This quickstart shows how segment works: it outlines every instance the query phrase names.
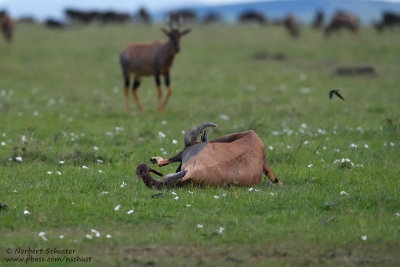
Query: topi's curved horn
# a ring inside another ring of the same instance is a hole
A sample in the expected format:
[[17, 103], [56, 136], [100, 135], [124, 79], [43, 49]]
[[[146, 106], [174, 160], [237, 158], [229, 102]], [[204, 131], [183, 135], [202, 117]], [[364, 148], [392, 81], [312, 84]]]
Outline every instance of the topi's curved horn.
[[191, 142], [196, 141], [199, 135], [205, 128], [210, 127], [217, 127], [217, 125], [213, 123], [209, 122], [205, 122], [201, 124], [196, 128], [186, 131], [184, 138], [184, 140], [185, 146], [189, 146]]

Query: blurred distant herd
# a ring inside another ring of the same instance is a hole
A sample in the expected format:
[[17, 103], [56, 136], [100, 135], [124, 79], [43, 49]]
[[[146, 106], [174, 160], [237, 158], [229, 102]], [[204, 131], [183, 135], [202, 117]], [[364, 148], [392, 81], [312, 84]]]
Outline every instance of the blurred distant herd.
[[[129, 23], [146, 24], [151, 24], [153, 21], [149, 11], [141, 7], [135, 14], [123, 13], [112, 11], [86, 11], [75, 9], [65, 9], [66, 21], [62, 21], [53, 19], [46, 19], [43, 23], [44, 26], [55, 29], [63, 29], [80, 24], [98, 24], [102, 25], [109, 24], [125, 24]], [[326, 17], [323, 12], [317, 11], [311, 24], [314, 29], [323, 29], [326, 36], [332, 32], [341, 29], [347, 29], [356, 34], [360, 25], [357, 15], [343, 11], [336, 12], [329, 21], [326, 21]], [[237, 23], [243, 24], [264, 25], [283, 25], [292, 37], [298, 37], [300, 33], [301, 24], [298, 19], [294, 14], [288, 14], [284, 17], [280, 19], [270, 20], [262, 13], [254, 10], [248, 10], [238, 15], [237, 19]], [[191, 10], [182, 10], [178, 11], [172, 11], [167, 14], [168, 21], [183, 21], [189, 24], [203, 24], [207, 25], [214, 24], [221, 24], [225, 23], [223, 17], [217, 13], [209, 13], [201, 17]], [[22, 17], [16, 20], [10, 17], [5, 10], [0, 11], [0, 23], [2, 32], [5, 40], [11, 42], [16, 23], [39, 23], [32, 17]], [[400, 27], [400, 13], [395, 13], [390, 11], [382, 12], [380, 21], [373, 24], [376, 30], [381, 32], [389, 28]]]

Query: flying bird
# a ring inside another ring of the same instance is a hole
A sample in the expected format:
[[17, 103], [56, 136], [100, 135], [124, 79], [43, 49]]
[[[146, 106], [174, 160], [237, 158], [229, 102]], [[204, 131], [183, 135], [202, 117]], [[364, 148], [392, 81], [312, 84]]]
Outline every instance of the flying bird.
[[329, 93], [329, 99], [333, 99], [332, 98], [334, 94], [340, 98], [340, 99], [345, 100], [341, 94], [340, 94], [338, 90], [331, 90]]

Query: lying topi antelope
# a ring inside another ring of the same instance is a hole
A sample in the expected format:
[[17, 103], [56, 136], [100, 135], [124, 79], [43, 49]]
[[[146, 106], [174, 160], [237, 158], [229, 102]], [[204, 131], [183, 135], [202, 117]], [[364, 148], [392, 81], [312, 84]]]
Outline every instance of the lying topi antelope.
[[[257, 184], [261, 181], [264, 172], [273, 183], [281, 184], [267, 164], [265, 151], [263, 143], [255, 132], [251, 131], [229, 134], [210, 141], [207, 140], [206, 127], [216, 127], [217, 125], [206, 121], [196, 128], [189, 130], [185, 133], [184, 140], [185, 147], [180, 153], [168, 159], [164, 159], [161, 157], [155, 157], [151, 158], [151, 163], [158, 163], [158, 166], [164, 166], [174, 162], [181, 162], [175, 174], [169, 174], [158, 180], [154, 179], [149, 172], [152, 172], [162, 177], [161, 173], [153, 169], [144, 163], [139, 164], [136, 169], [137, 176], [142, 179], [146, 186], [153, 189], [158, 189], [180, 187], [189, 183], [212, 186], [234, 185], [241, 186], [247, 186]], [[200, 143], [197, 141], [199, 134], [202, 134]]]
[[[156, 41], [151, 44], [131, 44], [124, 48], [119, 55], [125, 86], [125, 91], [126, 109], [130, 112], [129, 97], [130, 74], [134, 74], [133, 92], [135, 101], [140, 113], [143, 113], [143, 109], [140, 103], [138, 93], [138, 89], [141, 82], [142, 76], [147, 76], [154, 75], [158, 91], [158, 110], [161, 114], [165, 109], [169, 98], [172, 93], [172, 88], [170, 84], [170, 70], [175, 56], [180, 50], [180, 38], [190, 32], [190, 29], [180, 31], [180, 22], [178, 22], [177, 27], [173, 27], [172, 21], [170, 19], [169, 24], [170, 29], [169, 31], [164, 28], [161, 29], [164, 34], [170, 39], [166, 42], [162, 41]], [[162, 100], [162, 92], [160, 79], [160, 75], [164, 75], [165, 84], [168, 89], [168, 92], [163, 102]]]

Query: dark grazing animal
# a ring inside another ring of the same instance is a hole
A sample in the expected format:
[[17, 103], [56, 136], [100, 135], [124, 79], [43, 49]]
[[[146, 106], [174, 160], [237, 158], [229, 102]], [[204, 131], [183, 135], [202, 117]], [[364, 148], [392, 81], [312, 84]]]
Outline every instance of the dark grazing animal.
[[53, 19], [47, 19], [45, 22], [45, 26], [52, 29], [63, 29], [65, 28], [65, 24], [63, 22]]
[[14, 27], [14, 22], [8, 14], [4, 11], [0, 11], [0, 26], [5, 39], [7, 42], [11, 42], [13, 37]]
[[145, 24], [150, 24], [151, 22], [151, 17], [148, 11], [144, 8], [140, 8], [138, 12], [137, 16], [136, 16], [138, 21]]
[[332, 18], [330, 24], [326, 27], [325, 31], [325, 35], [328, 36], [334, 31], [338, 31], [338, 30], [346, 28], [352, 32], [357, 33], [359, 26], [359, 22], [357, 16], [354, 15], [346, 12], [340, 11], [339, 10]]
[[126, 13], [122, 13], [113, 11], [83, 11], [75, 9], [66, 9], [65, 14], [69, 21], [76, 23], [88, 24], [91, 23], [96, 22], [104, 24], [111, 23], [125, 23], [130, 21], [131, 19], [130, 15]]
[[[127, 111], [130, 111], [129, 97], [130, 75], [134, 73], [134, 81], [132, 89], [135, 101], [140, 113], [143, 113], [143, 109], [139, 100], [138, 89], [143, 76], [147, 76], [154, 75], [156, 84], [158, 91], [158, 109], [159, 113], [163, 113], [170, 97], [172, 93], [172, 88], [170, 82], [170, 70], [172, 66], [175, 55], [180, 51], [180, 38], [190, 32], [190, 29], [180, 30], [180, 22], [175, 28], [173, 24], [170, 19], [169, 23], [170, 31], [162, 27], [162, 32], [168, 37], [168, 41], [159, 41], [149, 44], [130, 44], [121, 51], [119, 56], [123, 77], [124, 79], [126, 107]], [[164, 75], [165, 84], [168, 89], [168, 92], [163, 102], [162, 100], [162, 92], [160, 79], [160, 75]]]
[[319, 29], [323, 27], [324, 21], [324, 13], [322, 11], [318, 11], [315, 16], [314, 19], [313, 24], [312, 22], [312, 27], [315, 29]]
[[207, 14], [206, 14], [203, 19], [203, 23], [205, 24], [209, 24], [220, 23], [222, 22], [222, 20], [221, 16], [217, 13], [212, 12]]
[[297, 38], [299, 35], [300, 29], [300, 25], [298, 19], [292, 14], [290, 14], [286, 16], [284, 20], [284, 25], [287, 30], [292, 37]]
[[245, 11], [247, 12], [243, 12], [239, 17], [238, 21], [241, 23], [245, 23], [245, 24], [249, 23], [252, 24], [256, 24], [263, 25], [267, 23], [267, 20], [264, 15], [258, 12], [254, 11]]
[[95, 21], [99, 14], [98, 12], [92, 11], [84, 11], [73, 9], [66, 9], [65, 12], [66, 16], [71, 22], [87, 24]]
[[[274, 183], [282, 184], [275, 176], [267, 163], [264, 145], [256, 133], [252, 131], [242, 132], [225, 135], [214, 140], [208, 141], [206, 131], [206, 127], [216, 127], [214, 123], [206, 122], [193, 129], [186, 132], [184, 138], [185, 147], [180, 153], [168, 159], [164, 159], [161, 157], [152, 157], [151, 163], [158, 163], [158, 166], [164, 166], [174, 162], [181, 162], [175, 174], [169, 174], [158, 180], [154, 179], [150, 174], [150, 171], [162, 177], [161, 173], [153, 169], [144, 163], [139, 164], [136, 169], [137, 176], [150, 188], [156, 189], [169, 188], [183, 186], [190, 182], [197, 184], [211, 186], [222, 186], [226, 185], [247, 186], [257, 184], [261, 181], [263, 174], [267, 175], [270, 180]], [[196, 141], [201, 133], [201, 141]]]
[[391, 12], [384, 12], [382, 15], [382, 19], [380, 23], [375, 24], [375, 28], [380, 32], [384, 31], [385, 29], [390, 28], [399, 27], [400, 25], [400, 14], [398, 14]]

